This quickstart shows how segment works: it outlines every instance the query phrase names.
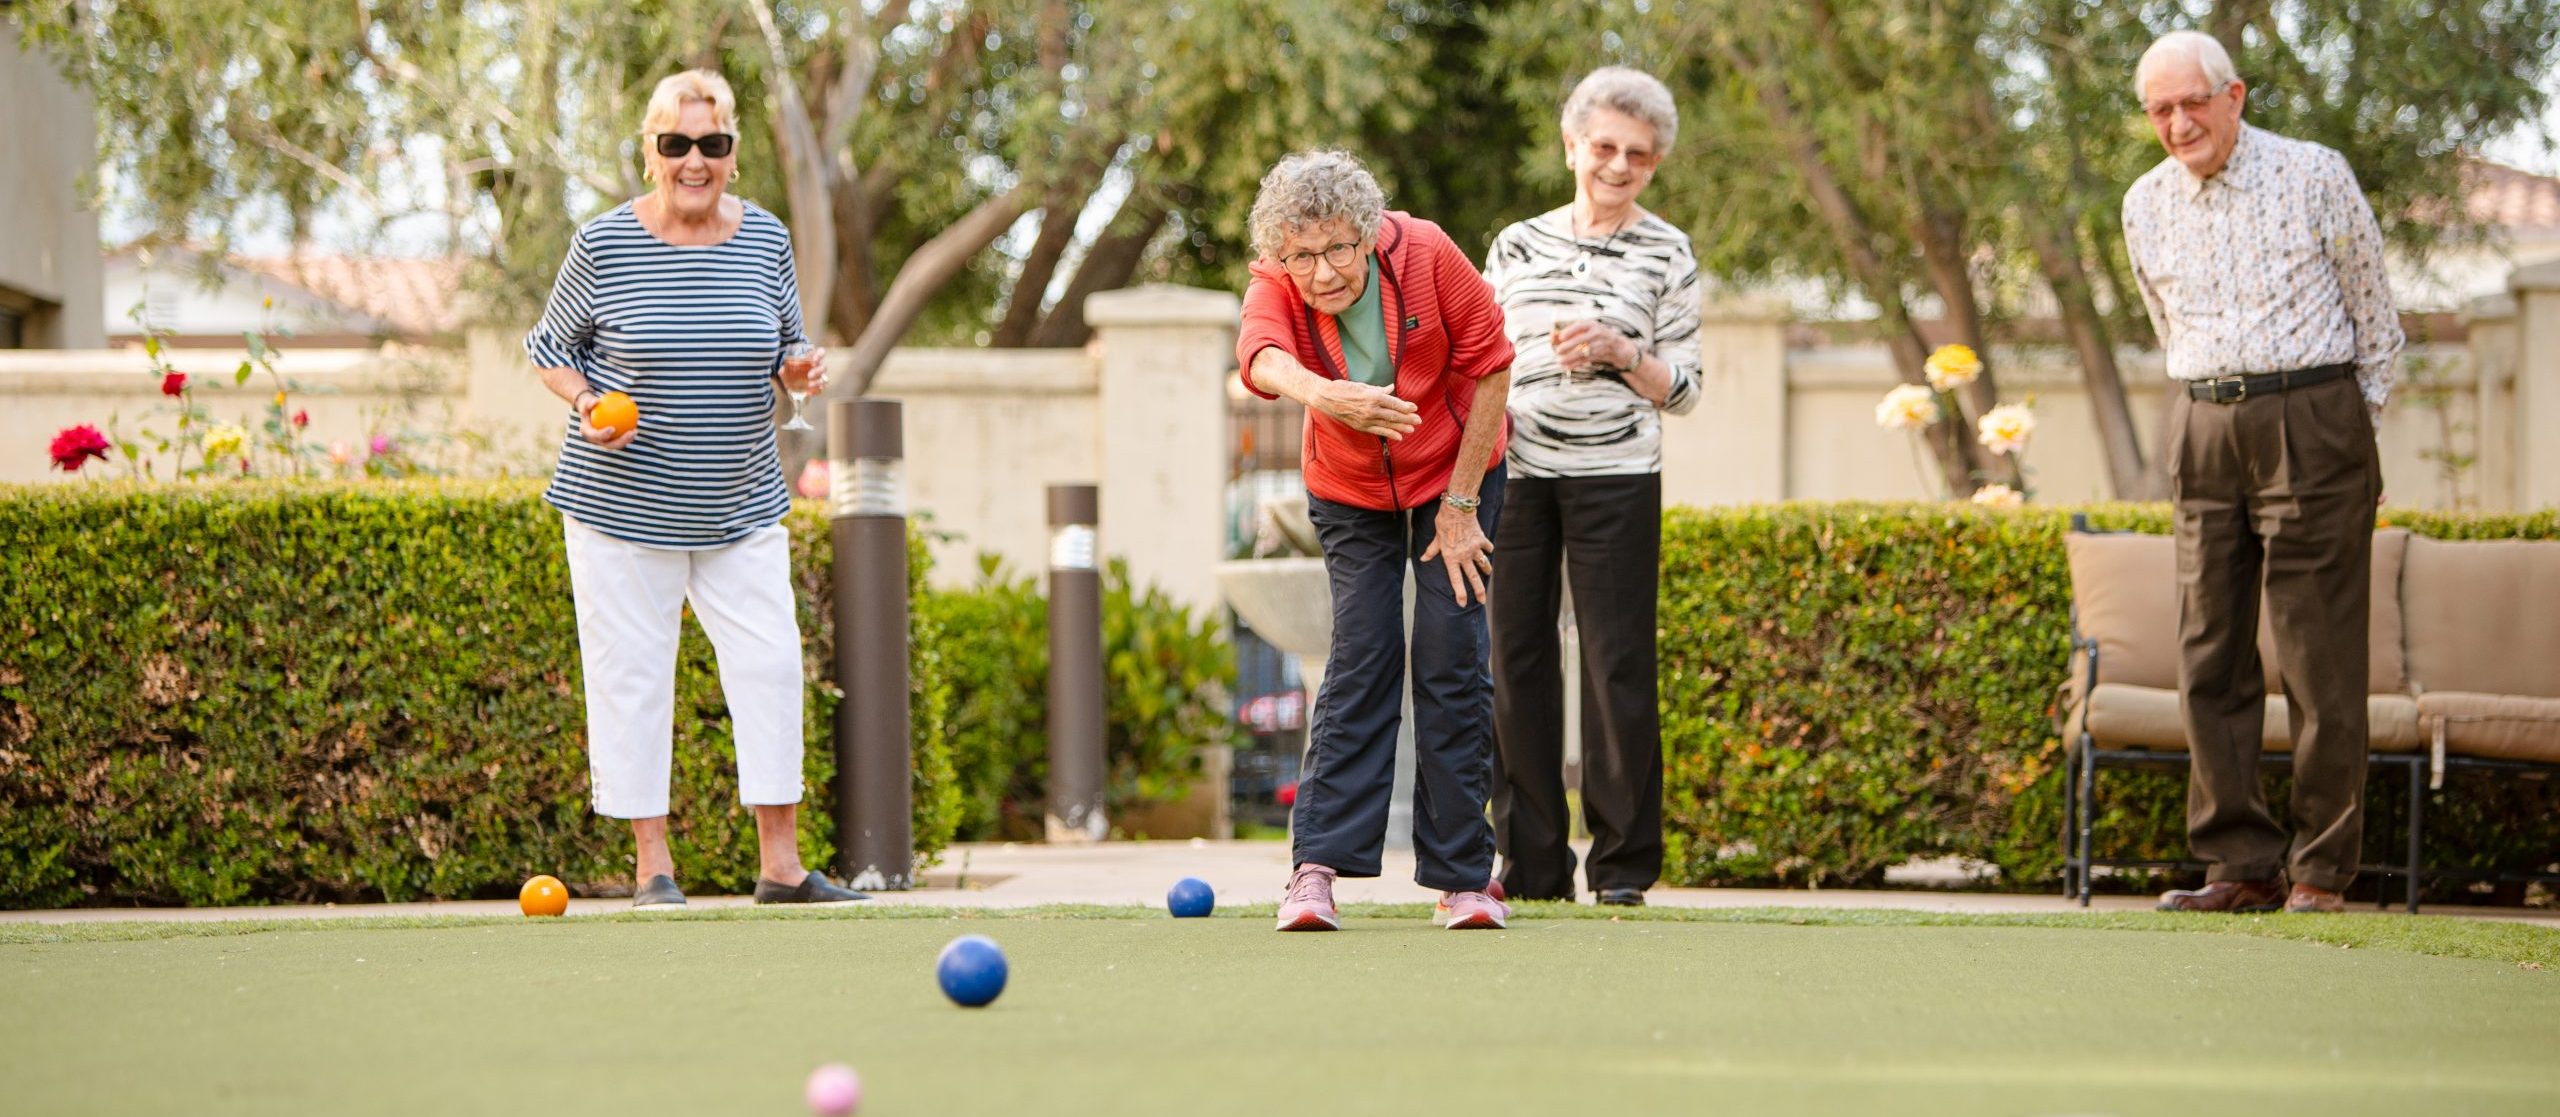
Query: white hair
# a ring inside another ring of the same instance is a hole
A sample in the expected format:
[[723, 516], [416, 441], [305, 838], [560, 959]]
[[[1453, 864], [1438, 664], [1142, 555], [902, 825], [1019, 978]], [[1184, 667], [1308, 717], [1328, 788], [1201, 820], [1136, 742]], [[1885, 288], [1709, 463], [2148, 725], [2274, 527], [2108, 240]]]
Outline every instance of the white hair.
[[1285, 157], [1262, 179], [1249, 221], [1254, 249], [1261, 255], [1276, 258], [1287, 237], [1300, 230], [1338, 219], [1344, 221], [1363, 242], [1374, 236], [1384, 215], [1385, 201], [1382, 188], [1355, 157], [1338, 149], [1299, 152]]
[[1668, 154], [1678, 131], [1678, 116], [1673, 96], [1665, 84], [1650, 74], [1628, 68], [1611, 66], [1594, 71], [1579, 82], [1564, 104], [1560, 122], [1564, 136], [1578, 139], [1593, 112], [1602, 108], [1617, 111], [1652, 126], [1660, 154]]
[[2240, 80], [2228, 53], [2220, 41], [2209, 35], [2194, 30], [2180, 30], [2167, 33], [2154, 42], [2140, 58], [2134, 79], [2137, 98], [2141, 97], [2146, 78], [2160, 65], [2171, 62], [2189, 62], [2198, 67], [2214, 93], [2219, 93]]

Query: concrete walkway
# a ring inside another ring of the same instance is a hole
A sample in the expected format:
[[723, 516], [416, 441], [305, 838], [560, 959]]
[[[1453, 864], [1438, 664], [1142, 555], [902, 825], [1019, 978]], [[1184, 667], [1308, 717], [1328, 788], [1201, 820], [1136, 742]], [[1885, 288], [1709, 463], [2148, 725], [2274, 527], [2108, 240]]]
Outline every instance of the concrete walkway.
[[[1119, 842], [1083, 847], [1025, 844], [954, 845], [914, 892], [876, 894], [884, 904], [956, 908], [1004, 908], [1059, 904], [1163, 906], [1166, 890], [1183, 876], [1201, 877], [1228, 904], [1276, 903], [1289, 875], [1288, 847], [1280, 841]], [[1657, 888], [1647, 898], [1655, 906], [1706, 908], [1773, 907], [1906, 910], [1954, 913], [2059, 913], [2084, 910], [2051, 893], [2017, 894], [1926, 889], [1878, 890], [1697, 889]], [[159, 920], [295, 919], [411, 915], [510, 915], [518, 910], [512, 900], [385, 904], [184, 909], [76, 909], [49, 911], [0, 911], [0, 923]], [[1437, 895], [1413, 883], [1411, 854], [1389, 854], [1382, 878], [1338, 881], [1335, 894], [1341, 903], [1427, 903]], [[2427, 913], [2454, 917], [2502, 919], [2560, 928], [2560, 911], [2438, 906]], [[2143, 911], [2152, 907], [2147, 896], [2099, 896], [2088, 911]], [[573, 899], [571, 915], [627, 911], [625, 899]], [[697, 896], [690, 903], [696, 909], [749, 906], [748, 898]]]

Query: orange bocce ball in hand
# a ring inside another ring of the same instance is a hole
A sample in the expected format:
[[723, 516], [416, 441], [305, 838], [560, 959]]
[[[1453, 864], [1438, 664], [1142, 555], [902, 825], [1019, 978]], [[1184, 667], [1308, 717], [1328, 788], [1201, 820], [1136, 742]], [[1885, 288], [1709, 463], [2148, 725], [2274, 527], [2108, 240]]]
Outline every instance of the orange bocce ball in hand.
[[588, 417], [590, 424], [598, 429], [611, 428], [617, 435], [634, 429], [638, 418], [638, 409], [634, 400], [626, 394], [617, 391], [607, 393], [600, 397], [590, 410]]
[[546, 874], [533, 877], [524, 884], [519, 895], [519, 904], [524, 915], [557, 917], [565, 914], [569, 897], [564, 884], [554, 877]]

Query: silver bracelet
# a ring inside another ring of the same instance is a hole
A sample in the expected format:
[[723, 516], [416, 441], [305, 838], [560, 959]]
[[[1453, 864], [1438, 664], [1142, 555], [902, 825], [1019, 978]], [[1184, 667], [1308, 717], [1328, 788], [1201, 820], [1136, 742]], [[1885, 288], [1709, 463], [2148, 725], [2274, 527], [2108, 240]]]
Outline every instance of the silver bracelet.
[[1462, 512], [1472, 513], [1480, 507], [1481, 497], [1462, 496], [1451, 492], [1445, 492], [1439, 500], [1444, 504]]

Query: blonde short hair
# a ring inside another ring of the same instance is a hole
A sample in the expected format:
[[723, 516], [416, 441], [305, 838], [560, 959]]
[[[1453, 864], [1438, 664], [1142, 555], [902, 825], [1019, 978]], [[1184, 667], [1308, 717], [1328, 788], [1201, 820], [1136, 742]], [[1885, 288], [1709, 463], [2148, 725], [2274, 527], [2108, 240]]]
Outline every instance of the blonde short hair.
[[693, 69], [670, 75], [659, 82], [650, 97], [644, 113], [642, 128], [644, 134], [669, 131], [675, 127], [684, 105], [693, 102], [703, 102], [711, 105], [715, 126], [722, 131], [736, 133], [736, 98], [732, 87], [718, 72], [707, 69]]

